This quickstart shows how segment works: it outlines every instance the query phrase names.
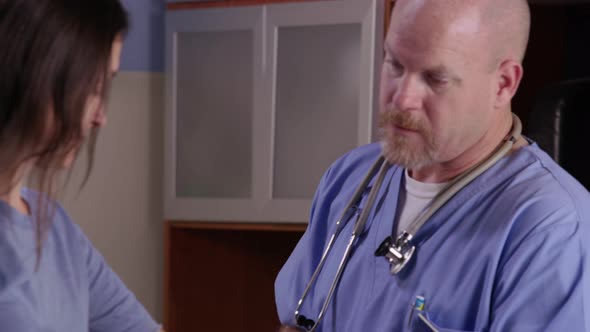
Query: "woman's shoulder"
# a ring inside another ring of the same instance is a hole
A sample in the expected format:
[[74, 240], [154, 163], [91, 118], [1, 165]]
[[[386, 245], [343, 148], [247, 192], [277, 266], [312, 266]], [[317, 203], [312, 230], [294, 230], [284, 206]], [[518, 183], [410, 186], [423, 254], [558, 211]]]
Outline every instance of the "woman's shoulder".
[[25, 199], [30, 208], [32, 224], [41, 218], [48, 217], [45, 225], [43, 225], [41, 230], [46, 233], [44, 242], [51, 241], [55, 242], [61, 246], [74, 250], [79, 246], [84, 244], [86, 238], [79, 226], [75, 224], [63, 206], [57, 201], [51, 198], [46, 194], [30, 188], [23, 188], [20, 195]]

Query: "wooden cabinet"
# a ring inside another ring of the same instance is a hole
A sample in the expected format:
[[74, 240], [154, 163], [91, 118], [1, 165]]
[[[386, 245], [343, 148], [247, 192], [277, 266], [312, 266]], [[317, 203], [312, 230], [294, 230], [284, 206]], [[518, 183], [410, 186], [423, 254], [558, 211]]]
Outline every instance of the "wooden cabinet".
[[243, 222], [306, 222], [315, 188], [322, 174], [334, 160], [348, 150], [371, 141], [377, 98], [376, 88], [382, 48], [383, 0], [343, 0], [339, 1], [318, 1], [204, 9], [172, 10], [167, 13], [166, 52], [167, 76], [165, 148], [165, 218], [169, 220], [197, 220]]
[[279, 325], [274, 302], [274, 279], [303, 232], [305, 226], [301, 224], [295, 225], [252, 224], [194, 223], [170, 222], [166, 224], [165, 311], [165, 328], [167, 332], [186, 332], [199, 331], [222, 332], [230, 331], [243, 332], [275, 331]]

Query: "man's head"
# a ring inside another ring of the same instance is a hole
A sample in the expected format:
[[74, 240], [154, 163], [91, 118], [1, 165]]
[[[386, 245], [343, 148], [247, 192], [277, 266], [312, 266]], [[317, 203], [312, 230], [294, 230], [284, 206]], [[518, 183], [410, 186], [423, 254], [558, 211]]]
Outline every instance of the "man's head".
[[385, 44], [385, 57], [381, 77], [380, 106], [380, 127], [385, 157], [391, 162], [400, 164], [411, 169], [419, 169], [462, 159], [468, 164], [469, 159], [480, 158], [472, 151], [498, 144], [510, 123], [510, 102], [518, 87], [523, 72], [521, 63], [527, 46], [530, 23], [529, 9], [526, 0], [400, 0], [396, 2]]

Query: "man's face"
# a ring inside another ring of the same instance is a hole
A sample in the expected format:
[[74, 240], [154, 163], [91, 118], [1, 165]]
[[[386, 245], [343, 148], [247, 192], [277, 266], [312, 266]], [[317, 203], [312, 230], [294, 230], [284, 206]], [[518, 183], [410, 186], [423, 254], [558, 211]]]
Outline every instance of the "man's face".
[[493, 109], [493, 73], [491, 69], [490, 50], [477, 26], [476, 17], [456, 20], [447, 24], [437, 24], [441, 21], [416, 20], [406, 19], [395, 15], [385, 42], [385, 57], [381, 74], [379, 127], [384, 154], [389, 161], [411, 169], [418, 169], [450, 161], [477, 144], [489, 126]]

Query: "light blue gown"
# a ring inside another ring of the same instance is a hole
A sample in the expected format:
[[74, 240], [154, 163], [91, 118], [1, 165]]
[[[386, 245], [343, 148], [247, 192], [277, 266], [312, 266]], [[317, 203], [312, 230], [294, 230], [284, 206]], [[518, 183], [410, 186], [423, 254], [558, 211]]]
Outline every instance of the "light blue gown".
[[24, 188], [22, 196], [32, 210], [32, 217], [22, 214], [0, 200], [0, 332], [155, 332], [160, 330], [160, 326], [154, 321], [132, 293], [125, 286], [82, 232], [70, 219], [60, 205], [56, 205], [54, 218], [44, 240], [38, 269], [36, 265], [37, 259], [34, 221], [37, 211], [38, 193]]

